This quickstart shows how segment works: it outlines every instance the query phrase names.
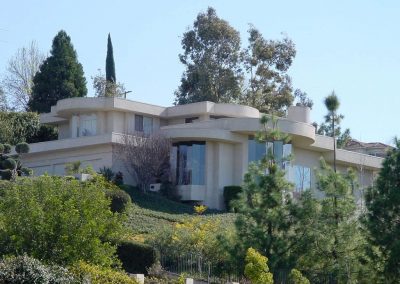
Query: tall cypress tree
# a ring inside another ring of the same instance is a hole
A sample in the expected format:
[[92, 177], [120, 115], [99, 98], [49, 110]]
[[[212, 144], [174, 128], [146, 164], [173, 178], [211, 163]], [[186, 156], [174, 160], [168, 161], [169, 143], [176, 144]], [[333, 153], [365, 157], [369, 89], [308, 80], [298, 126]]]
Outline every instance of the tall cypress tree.
[[50, 52], [51, 55], [44, 61], [39, 70], [35, 75], [33, 81], [32, 96], [28, 104], [29, 110], [41, 113], [50, 111], [52, 105], [55, 105], [58, 100], [73, 97], [83, 97], [87, 95], [86, 81], [84, 74], [82, 65], [78, 62], [77, 55], [70, 38], [65, 31], [61, 30], [53, 39], [52, 48]]
[[106, 80], [109, 82], [116, 83], [115, 64], [113, 54], [113, 48], [111, 38], [109, 32], [108, 37], [107, 51], [106, 62]]

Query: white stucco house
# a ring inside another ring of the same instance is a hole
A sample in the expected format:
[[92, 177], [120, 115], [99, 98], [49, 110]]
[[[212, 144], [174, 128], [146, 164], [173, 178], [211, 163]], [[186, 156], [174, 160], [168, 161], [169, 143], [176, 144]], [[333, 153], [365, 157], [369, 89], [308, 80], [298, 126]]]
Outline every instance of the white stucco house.
[[[51, 113], [41, 114], [41, 123], [59, 126], [59, 140], [30, 144], [30, 153], [23, 157], [24, 164], [33, 169], [35, 175], [46, 173], [57, 175], [65, 175], [65, 164], [80, 160], [83, 165], [92, 165], [95, 170], [105, 166], [124, 173], [126, 183], [134, 183], [118, 158], [115, 151], [115, 143], [119, 143], [121, 134], [138, 132], [151, 133], [159, 130], [173, 140], [171, 163], [174, 178], [183, 201], [198, 201], [212, 208], [223, 208], [223, 187], [229, 185], [240, 185], [250, 162], [260, 159], [270, 145], [263, 145], [255, 142], [253, 136], [261, 127], [259, 120], [260, 114], [257, 109], [247, 106], [231, 104], [218, 104], [210, 102], [202, 102], [178, 106], [164, 107], [118, 98], [87, 98], [66, 99], [58, 101], [56, 105], [51, 107]], [[319, 166], [320, 156], [330, 163], [333, 159], [333, 143], [332, 138], [315, 134], [315, 129], [310, 120], [310, 109], [306, 107], [294, 106], [288, 109], [287, 116], [278, 120], [278, 125], [281, 130], [291, 135], [292, 139], [291, 144], [276, 143], [272, 146], [275, 155], [282, 156], [292, 153], [294, 157], [293, 161], [285, 166], [289, 180], [295, 184], [295, 193], [310, 188], [315, 188], [314, 168]], [[361, 187], [371, 185], [375, 175], [381, 167], [383, 158], [347, 150], [337, 150], [337, 163], [340, 170], [352, 167], [357, 170]]]

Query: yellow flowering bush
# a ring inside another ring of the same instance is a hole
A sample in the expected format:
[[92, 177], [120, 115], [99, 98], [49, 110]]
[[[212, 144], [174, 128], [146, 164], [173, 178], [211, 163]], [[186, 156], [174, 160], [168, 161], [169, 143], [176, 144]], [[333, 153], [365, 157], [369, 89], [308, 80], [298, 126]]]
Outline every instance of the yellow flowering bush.
[[273, 276], [270, 272], [267, 264], [268, 258], [262, 255], [253, 248], [249, 248], [247, 251], [245, 261], [246, 262], [245, 267], [244, 273], [246, 277], [250, 280], [252, 284], [273, 284]]

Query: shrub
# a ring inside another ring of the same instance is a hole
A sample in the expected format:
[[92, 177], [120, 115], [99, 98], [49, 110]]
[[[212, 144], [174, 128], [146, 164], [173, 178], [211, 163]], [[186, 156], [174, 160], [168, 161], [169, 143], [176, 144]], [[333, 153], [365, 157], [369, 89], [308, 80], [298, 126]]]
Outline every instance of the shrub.
[[296, 269], [292, 269], [289, 275], [289, 283], [292, 284], [310, 284], [310, 281], [305, 277], [304, 277], [300, 271]]
[[111, 199], [110, 208], [112, 212], [116, 212], [121, 213], [125, 211], [129, 204], [131, 204], [131, 199], [129, 195], [129, 194], [122, 190], [118, 189], [114, 190], [107, 190], [106, 193], [107, 198]]
[[122, 262], [122, 266], [124, 270], [130, 273], [145, 273], [156, 261], [156, 252], [151, 246], [131, 241], [124, 241], [119, 244], [117, 251], [118, 259]]
[[29, 150], [29, 145], [27, 143], [23, 142], [18, 144], [15, 146], [15, 151], [19, 154], [21, 154], [28, 153], [30, 149]]
[[78, 283], [70, 272], [65, 268], [57, 266], [47, 266], [43, 264], [38, 260], [25, 255], [22, 256], [6, 258], [0, 262], [0, 283], [22, 283], [59, 284], [63, 283], [67, 284], [74, 283]]
[[5, 154], [9, 154], [11, 152], [12, 146], [9, 144], [3, 144], [4, 149], [3, 152]]
[[0, 143], [0, 154], [2, 154], [4, 150], [4, 145]]
[[103, 166], [105, 167], [100, 168], [99, 173], [100, 174], [109, 182], [111, 182], [113, 179], [115, 175], [111, 168], [107, 167]]
[[268, 258], [262, 255], [252, 248], [249, 248], [247, 251], [245, 261], [246, 262], [245, 267], [244, 273], [247, 278], [254, 284], [273, 284], [273, 276], [270, 272], [267, 264]]
[[113, 181], [115, 185], [120, 186], [124, 184], [123, 173], [119, 171], [115, 174]]
[[235, 209], [233, 208], [231, 203], [232, 201], [237, 199], [239, 195], [242, 191], [242, 187], [241, 186], [237, 186], [233, 185], [231, 186], [226, 186], [225, 185], [223, 194], [224, 198], [225, 207], [227, 211], [234, 211]]
[[112, 213], [109, 208], [109, 201], [105, 196], [104, 191], [98, 188], [92, 183], [85, 183], [60, 177], [41, 176], [34, 178], [22, 178], [3, 186], [2, 198], [0, 200], [0, 214], [1, 218], [0, 235], [0, 254], [9, 254], [26, 253], [36, 258], [62, 265], [68, 265], [80, 260], [106, 266], [118, 262], [115, 255], [116, 247], [109, 242], [120, 238], [123, 231], [122, 223], [119, 216]]
[[16, 168], [17, 164], [15, 160], [11, 158], [6, 158], [8, 159], [3, 160], [1, 165], [3, 169], [10, 170], [12, 170]]
[[111, 269], [93, 265], [80, 261], [71, 268], [72, 272], [82, 283], [101, 284], [138, 284], [137, 281], [131, 278], [123, 272]]

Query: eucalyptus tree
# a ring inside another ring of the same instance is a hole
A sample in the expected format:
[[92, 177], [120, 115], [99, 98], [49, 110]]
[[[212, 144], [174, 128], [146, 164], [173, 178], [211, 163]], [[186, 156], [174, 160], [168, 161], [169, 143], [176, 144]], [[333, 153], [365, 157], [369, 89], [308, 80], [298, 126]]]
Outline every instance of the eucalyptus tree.
[[225, 103], [236, 102], [240, 95], [242, 78], [240, 55], [240, 37], [239, 32], [232, 27], [228, 22], [218, 17], [217, 13], [213, 8], [209, 7], [205, 13], [199, 13], [194, 23], [192, 28], [183, 34], [182, 42], [183, 54], [178, 55], [181, 63], [185, 65], [185, 70], [182, 76], [180, 85], [178, 89], [175, 93], [175, 104], [185, 104], [203, 101], [210, 101], [218, 103]]

